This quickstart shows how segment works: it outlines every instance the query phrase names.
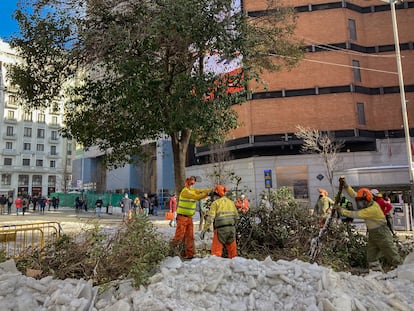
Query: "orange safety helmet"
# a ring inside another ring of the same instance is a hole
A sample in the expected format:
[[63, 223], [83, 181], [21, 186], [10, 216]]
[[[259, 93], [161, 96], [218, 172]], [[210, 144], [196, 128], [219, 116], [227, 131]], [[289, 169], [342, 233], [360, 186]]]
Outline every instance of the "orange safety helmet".
[[324, 196], [328, 196], [328, 192], [324, 189], [320, 188], [318, 190], [320, 194], [320, 195]]
[[216, 185], [213, 191], [214, 193], [215, 194], [216, 194], [221, 197], [223, 197], [228, 190], [225, 186], [220, 185]]
[[356, 200], [365, 200], [369, 202], [371, 202], [373, 199], [373, 195], [371, 191], [367, 188], [360, 188], [357, 192], [356, 196], [355, 197]]
[[185, 182], [185, 186], [188, 187], [192, 186], [194, 185], [196, 181], [194, 176], [190, 176], [192, 177], [188, 177]]

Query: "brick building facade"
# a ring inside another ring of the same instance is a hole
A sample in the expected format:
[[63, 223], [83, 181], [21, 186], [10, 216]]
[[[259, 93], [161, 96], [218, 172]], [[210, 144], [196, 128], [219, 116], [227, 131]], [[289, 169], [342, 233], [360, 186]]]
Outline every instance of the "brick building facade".
[[[316, 194], [315, 187], [327, 185], [311, 176], [324, 169], [315, 157], [300, 154], [300, 141], [294, 135], [297, 125], [331, 132], [345, 143], [341, 169], [363, 166], [407, 164], [407, 157], [405, 152], [404, 135], [391, 14], [389, 4], [376, 0], [346, 0], [340, 1], [322, 0], [316, 1], [292, 0], [285, 3], [295, 7], [298, 17], [295, 35], [297, 40], [303, 40], [306, 47], [305, 57], [293, 70], [274, 73], [263, 73], [262, 78], [267, 82], [267, 90], [252, 82], [249, 87], [252, 92], [252, 99], [240, 106], [235, 107], [239, 115], [240, 127], [229, 134], [226, 147], [234, 160], [228, 163], [234, 167], [246, 167], [246, 162], [251, 169], [241, 169], [245, 186], [255, 198], [263, 187], [262, 169], [268, 168], [274, 171], [275, 187], [281, 186], [276, 172], [284, 167], [294, 167], [301, 163], [301, 185], [305, 182], [311, 202]], [[396, 5], [397, 18], [410, 132], [414, 125], [414, 27], [414, 1], [407, 1]], [[210, 149], [206, 146], [195, 147], [194, 165], [188, 168], [192, 172], [202, 174], [203, 168], [209, 166]], [[266, 8], [266, 0], [244, 0], [241, 5], [249, 16], [260, 16]]]

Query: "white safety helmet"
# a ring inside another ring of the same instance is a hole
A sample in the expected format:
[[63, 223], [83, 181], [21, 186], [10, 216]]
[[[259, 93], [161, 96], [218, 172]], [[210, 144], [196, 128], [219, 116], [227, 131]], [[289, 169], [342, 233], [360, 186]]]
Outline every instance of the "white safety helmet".
[[382, 197], [382, 196], [378, 189], [371, 189], [370, 191], [374, 197]]

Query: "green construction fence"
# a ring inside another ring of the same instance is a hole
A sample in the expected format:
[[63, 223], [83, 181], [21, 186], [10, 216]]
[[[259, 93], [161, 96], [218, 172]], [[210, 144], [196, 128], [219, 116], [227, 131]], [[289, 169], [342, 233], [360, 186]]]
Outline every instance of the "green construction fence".
[[[51, 201], [53, 197], [59, 198], [59, 207], [70, 207], [75, 208], [75, 201], [77, 197], [87, 201], [88, 208], [95, 208], [95, 203], [98, 198], [102, 198], [104, 205], [102, 206], [120, 206], [121, 201], [125, 194], [115, 193], [106, 193], [102, 194], [92, 193], [88, 193], [51, 193], [49, 197]], [[129, 197], [134, 200], [136, 196], [131, 194]]]

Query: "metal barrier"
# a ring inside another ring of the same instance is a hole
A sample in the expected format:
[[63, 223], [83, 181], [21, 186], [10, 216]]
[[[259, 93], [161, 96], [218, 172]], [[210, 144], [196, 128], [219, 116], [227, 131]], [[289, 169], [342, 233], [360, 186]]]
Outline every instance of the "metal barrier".
[[53, 242], [58, 239], [62, 232], [62, 229], [59, 222], [43, 222], [39, 223], [22, 224], [10, 225], [6, 225], [0, 228], [0, 250], [3, 250], [7, 256], [18, 258], [23, 252], [29, 248], [33, 248], [38, 247], [42, 250], [46, 242]]

